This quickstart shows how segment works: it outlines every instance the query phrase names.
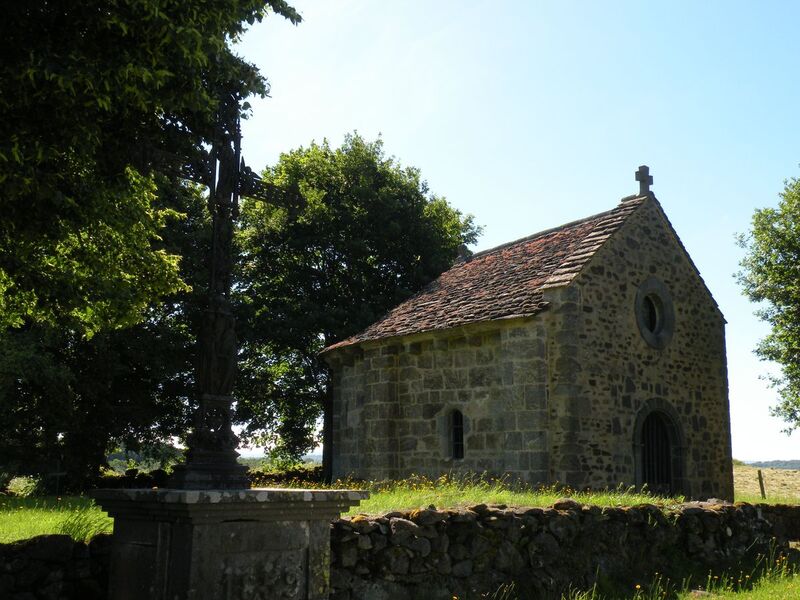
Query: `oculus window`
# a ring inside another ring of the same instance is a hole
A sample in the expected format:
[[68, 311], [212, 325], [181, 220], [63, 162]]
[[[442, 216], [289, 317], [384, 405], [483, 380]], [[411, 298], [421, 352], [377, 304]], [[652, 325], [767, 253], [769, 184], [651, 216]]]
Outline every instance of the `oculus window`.
[[645, 341], [652, 347], [660, 350], [665, 348], [671, 340], [674, 331], [675, 319], [674, 309], [670, 293], [665, 284], [656, 278], [652, 277], [642, 283], [637, 291], [635, 303], [635, 311], [637, 324], [640, 332]]

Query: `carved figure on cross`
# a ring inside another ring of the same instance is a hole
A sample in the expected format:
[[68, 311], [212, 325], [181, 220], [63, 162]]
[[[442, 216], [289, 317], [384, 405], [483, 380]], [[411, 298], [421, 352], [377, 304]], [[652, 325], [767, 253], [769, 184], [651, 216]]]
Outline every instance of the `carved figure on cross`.
[[239, 214], [239, 197], [244, 195], [289, 208], [297, 207], [303, 202], [298, 190], [284, 191], [262, 180], [246, 166], [241, 156], [240, 104], [238, 96], [222, 94], [218, 108], [217, 123], [212, 135], [210, 151], [203, 149], [180, 170], [186, 178], [206, 186], [209, 190], [208, 208], [212, 218], [212, 242], [208, 257], [210, 277], [207, 304], [198, 340], [196, 382], [198, 405], [194, 415], [192, 432], [187, 436], [186, 463], [174, 467], [170, 487], [186, 489], [228, 489], [248, 488], [247, 468], [237, 462], [238, 439], [232, 429], [232, 404], [238, 354], [234, 315], [230, 297], [232, 287], [234, 223]]
[[649, 167], [646, 165], [641, 165], [635, 173], [635, 179], [639, 182], [640, 186], [639, 195], [642, 196], [650, 193], [650, 187], [653, 183], [653, 177], [649, 173]]

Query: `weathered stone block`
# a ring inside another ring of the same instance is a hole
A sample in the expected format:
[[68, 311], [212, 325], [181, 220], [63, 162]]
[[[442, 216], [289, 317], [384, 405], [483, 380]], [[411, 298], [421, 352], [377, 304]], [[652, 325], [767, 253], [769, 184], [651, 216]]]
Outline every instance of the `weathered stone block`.
[[509, 432], [505, 434], [504, 449], [517, 453], [519, 451], [523, 449], [522, 438], [522, 433], [518, 432]]
[[500, 378], [496, 368], [489, 366], [476, 366], [469, 369], [469, 383], [470, 387], [484, 387], [500, 384]]
[[460, 578], [464, 578], [468, 577], [472, 575], [473, 569], [473, 565], [472, 560], [467, 559], [456, 563], [452, 565], [451, 570], [452, 576]]
[[407, 436], [400, 439], [399, 448], [399, 452], [411, 452], [417, 449], [418, 445], [418, 438], [413, 436]]
[[492, 363], [495, 359], [495, 352], [493, 348], [482, 347], [476, 350], [475, 357], [475, 363], [479, 365], [484, 365]]
[[547, 425], [543, 411], [535, 410], [521, 410], [516, 412], [516, 421], [517, 427], [521, 430], [530, 430], [541, 429]]
[[471, 452], [483, 450], [485, 446], [485, 440], [484, 435], [480, 434], [472, 434], [467, 437], [466, 442], [467, 450]]
[[[420, 364], [421, 369], [416, 367], [410, 366], [399, 369], [398, 378], [400, 381], [407, 382], [413, 381], [421, 378], [424, 368], [429, 368]], [[420, 358], [420, 362], [422, 362]]]
[[425, 371], [423, 375], [423, 387], [427, 390], [440, 390], [444, 388], [444, 379], [442, 373], [437, 371]]
[[[99, 490], [93, 494], [101, 506], [115, 518], [114, 544], [111, 560], [111, 600], [150, 598], [156, 600], [245, 599], [256, 588], [274, 598], [306, 600], [327, 598], [329, 590], [330, 520], [367, 495], [363, 492], [308, 490], [254, 490], [198, 491], [165, 490]], [[338, 558], [350, 564], [352, 552], [345, 548]]]
[[431, 403], [425, 404], [422, 408], [422, 419], [432, 419], [439, 415], [442, 410], [444, 406], [442, 403]]
[[454, 389], [458, 390], [468, 386], [468, 372], [464, 369], [447, 369], [443, 371], [444, 387], [451, 390]]

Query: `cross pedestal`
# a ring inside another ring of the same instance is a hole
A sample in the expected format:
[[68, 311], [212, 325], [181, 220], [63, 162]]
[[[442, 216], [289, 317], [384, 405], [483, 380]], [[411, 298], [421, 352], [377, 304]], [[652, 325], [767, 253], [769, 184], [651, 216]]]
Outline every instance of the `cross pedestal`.
[[368, 492], [337, 490], [256, 489], [236, 490], [121, 489], [96, 491], [92, 494], [98, 503], [115, 521], [110, 573], [110, 600], [327, 600], [329, 593], [330, 563], [330, 522], [368, 496]]

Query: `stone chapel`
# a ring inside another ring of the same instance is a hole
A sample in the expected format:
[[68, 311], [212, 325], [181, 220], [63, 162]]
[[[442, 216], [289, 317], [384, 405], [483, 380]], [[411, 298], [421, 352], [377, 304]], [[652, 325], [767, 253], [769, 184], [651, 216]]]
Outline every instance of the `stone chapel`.
[[335, 477], [398, 478], [415, 473], [436, 476], [446, 472], [483, 472], [514, 477], [536, 484], [561, 483], [578, 489], [647, 484], [650, 490], [699, 498], [733, 499], [733, 487], [724, 317], [652, 191], [646, 166], [639, 169], [640, 194], [624, 198], [611, 210], [459, 259], [451, 269], [362, 332], [323, 351], [333, 371], [333, 468]]

